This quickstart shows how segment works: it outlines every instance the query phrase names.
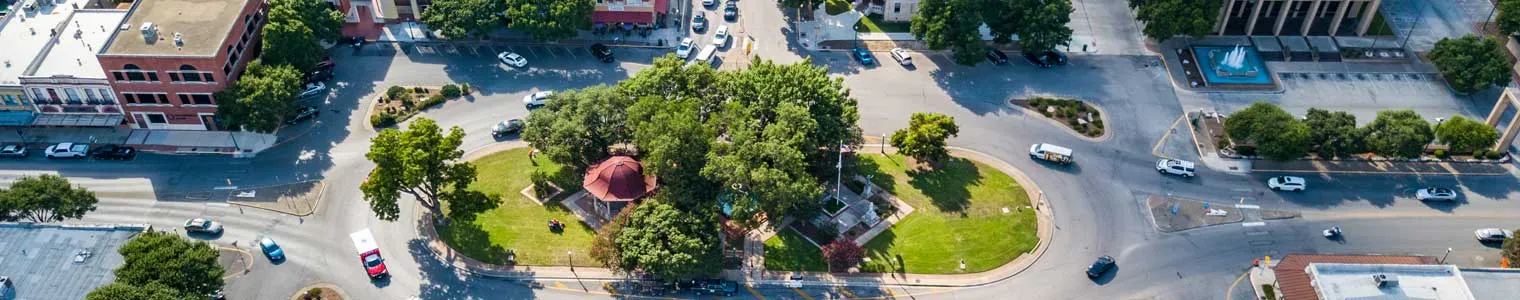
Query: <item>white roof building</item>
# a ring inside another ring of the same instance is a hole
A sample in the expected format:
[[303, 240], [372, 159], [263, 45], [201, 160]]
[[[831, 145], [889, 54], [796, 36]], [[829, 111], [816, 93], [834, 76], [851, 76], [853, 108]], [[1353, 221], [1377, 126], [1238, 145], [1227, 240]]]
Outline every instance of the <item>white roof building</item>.
[[102, 46], [116, 33], [128, 10], [95, 8], [95, 2], [84, 0], [26, 0], [32, 6], [17, 5], [17, 9], [0, 21], [0, 41], [4, 41], [6, 50], [0, 52], [0, 92], [16, 95], [25, 95], [33, 116], [6, 116], [9, 125], [104, 126], [120, 126], [122, 110], [96, 57]]
[[0, 86], [19, 86], [19, 77], [23, 76], [31, 65], [37, 61], [46, 46], [57, 36], [61, 34], [62, 28], [75, 11], [89, 9], [89, 0], [28, 0], [20, 2], [35, 2], [32, 9], [26, 9], [18, 2], [13, 11], [0, 22], [0, 40], [5, 42], [5, 51], [0, 51]]
[[1332, 300], [1351, 299], [1355, 300], [1370, 299], [1388, 300], [1411, 299], [1476, 300], [1463, 277], [1460, 269], [1452, 265], [1357, 264], [1323, 263], [1311, 263], [1306, 268], [1318, 298], [1322, 300]]

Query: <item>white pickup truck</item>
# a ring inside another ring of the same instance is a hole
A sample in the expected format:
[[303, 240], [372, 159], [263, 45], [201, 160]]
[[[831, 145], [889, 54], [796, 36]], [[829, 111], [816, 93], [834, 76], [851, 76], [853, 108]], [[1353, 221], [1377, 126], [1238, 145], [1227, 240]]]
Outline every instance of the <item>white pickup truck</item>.
[[1031, 145], [1029, 152], [1030, 158], [1045, 160], [1065, 165], [1073, 163], [1073, 152], [1071, 149], [1059, 146], [1048, 144], [1041, 143]]

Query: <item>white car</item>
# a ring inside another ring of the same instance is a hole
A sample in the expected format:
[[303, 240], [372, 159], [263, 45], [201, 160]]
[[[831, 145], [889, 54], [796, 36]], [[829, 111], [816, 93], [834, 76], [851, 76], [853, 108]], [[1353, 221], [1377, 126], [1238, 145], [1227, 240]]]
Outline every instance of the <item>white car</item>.
[[716, 4], [716, 1], [714, 0], [702, 0], [702, 2], [701, 2], [704, 7], [708, 7], [712, 6]]
[[1302, 191], [1306, 188], [1306, 184], [1304, 178], [1293, 176], [1280, 176], [1270, 178], [1267, 183], [1270, 189], [1281, 191]]
[[908, 52], [904, 49], [898, 48], [894, 48], [890, 50], [890, 55], [894, 60], [898, 61], [900, 65], [907, 66], [912, 65], [912, 58]]
[[728, 31], [728, 25], [721, 25], [717, 27], [716, 33], [713, 39], [713, 44], [717, 46], [722, 47], [727, 44], [729, 36]]
[[28, 155], [27, 149], [21, 145], [17, 144], [9, 144], [0, 146], [0, 157], [24, 157]]
[[1457, 193], [1453, 190], [1448, 188], [1432, 187], [1423, 188], [1416, 191], [1416, 199], [1423, 201], [1455, 201], [1457, 197]]
[[72, 143], [60, 143], [48, 147], [45, 151], [45, 156], [48, 158], [81, 158], [86, 157], [89, 149], [88, 144]]
[[552, 91], [541, 91], [525, 96], [523, 100], [524, 105], [528, 108], [533, 108], [541, 106], [546, 105], [549, 98], [553, 93]]
[[1501, 242], [1507, 239], [1514, 238], [1514, 232], [1510, 230], [1497, 228], [1485, 228], [1476, 230], [1475, 233], [1476, 238], [1481, 242]]
[[1195, 176], [1195, 165], [1193, 162], [1173, 159], [1161, 159], [1156, 163], [1156, 168], [1159, 173], [1175, 175], [1186, 177], [1191, 177]]
[[304, 98], [314, 96], [319, 94], [326, 89], [325, 84], [321, 82], [313, 82], [305, 85], [305, 89], [301, 93], [299, 97]]
[[512, 52], [502, 52], [497, 56], [500, 61], [504, 64], [514, 67], [522, 68], [526, 66], [528, 62], [524, 57]]
[[694, 42], [691, 38], [683, 38], [678, 46], [676, 52], [676, 56], [680, 58], [685, 59], [689, 57], [692, 51]]

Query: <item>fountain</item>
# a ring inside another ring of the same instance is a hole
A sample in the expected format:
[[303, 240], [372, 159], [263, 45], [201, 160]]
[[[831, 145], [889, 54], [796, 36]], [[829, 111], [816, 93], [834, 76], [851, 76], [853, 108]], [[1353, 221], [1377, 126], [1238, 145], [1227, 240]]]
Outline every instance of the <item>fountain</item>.
[[1273, 81], [1259, 56], [1250, 46], [1235, 45], [1233, 46], [1193, 46], [1193, 52], [1196, 56], [1197, 69], [1204, 80], [1203, 85], [1208, 86], [1251, 89], [1274, 86]]
[[1218, 50], [1209, 52], [1210, 59], [1216, 63], [1214, 70], [1217, 76], [1228, 77], [1253, 77], [1258, 73], [1258, 69], [1253, 65], [1246, 65], [1246, 51], [1244, 47], [1237, 45], [1221, 57]]

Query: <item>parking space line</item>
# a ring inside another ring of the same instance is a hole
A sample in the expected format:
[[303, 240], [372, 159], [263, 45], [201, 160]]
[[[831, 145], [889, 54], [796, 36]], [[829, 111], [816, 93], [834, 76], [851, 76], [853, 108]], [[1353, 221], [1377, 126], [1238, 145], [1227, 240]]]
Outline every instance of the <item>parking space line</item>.
[[791, 288], [791, 289], [802, 297], [807, 300], [813, 300], [813, 298], [805, 292], [801, 290], [798, 288]]
[[567, 53], [569, 53], [571, 57], [575, 57], [579, 56], [576, 53], [578, 48], [572, 47], [570, 48], [566, 48]]
[[[534, 58], [538, 58], [538, 53], [537, 55], [536, 51], [533, 51], [533, 47], [529, 46], [531, 47], [524, 47], [527, 48], [528, 52], [532, 54]], [[515, 47], [514, 48], [515, 50]]]
[[552, 56], [550, 57], [558, 57], [558, 55], [554, 53], [553, 48], [549, 47], [545, 47], [544, 50]]
[[748, 285], [744, 285], [744, 287], [749, 293], [757, 298], [757, 299], [764, 300], [767, 298], [763, 296], [763, 294], [753, 288], [752, 286]]

